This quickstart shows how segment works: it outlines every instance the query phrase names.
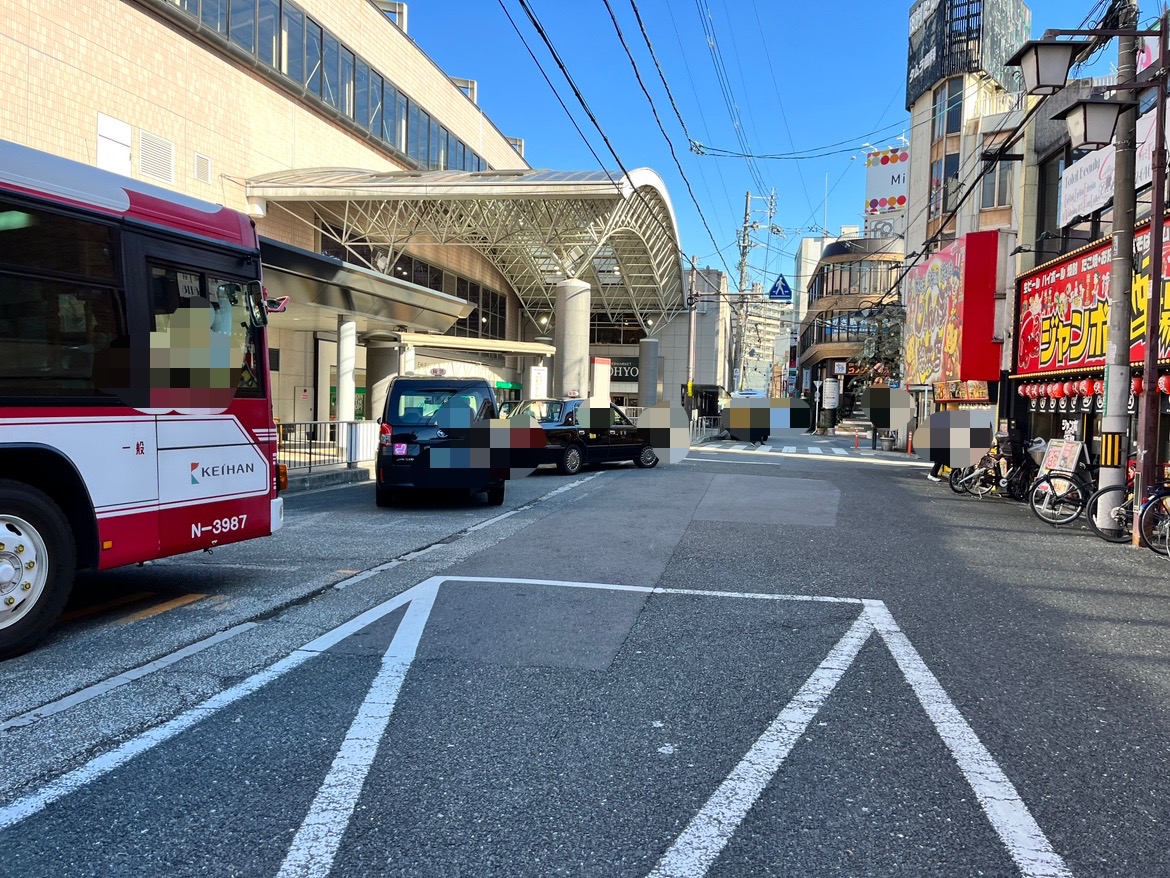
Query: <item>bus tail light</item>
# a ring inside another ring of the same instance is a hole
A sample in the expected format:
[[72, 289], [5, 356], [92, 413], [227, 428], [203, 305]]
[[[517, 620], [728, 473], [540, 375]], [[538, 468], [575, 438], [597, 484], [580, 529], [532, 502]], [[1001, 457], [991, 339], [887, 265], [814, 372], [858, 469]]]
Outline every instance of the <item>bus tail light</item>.
[[393, 432], [391, 426], [387, 423], [383, 422], [380, 426], [379, 435], [379, 443], [381, 447], [391, 447], [393, 440]]

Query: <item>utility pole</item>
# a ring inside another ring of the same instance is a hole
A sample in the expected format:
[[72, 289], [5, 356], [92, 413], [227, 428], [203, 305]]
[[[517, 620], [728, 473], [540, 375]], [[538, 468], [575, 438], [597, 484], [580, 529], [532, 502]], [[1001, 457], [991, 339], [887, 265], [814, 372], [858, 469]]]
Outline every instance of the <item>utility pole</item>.
[[692, 420], [694, 407], [693, 386], [696, 362], [697, 326], [697, 301], [695, 297], [696, 265], [696, 258], [692, 254], [689, 277], [688, 310], [688, 360], [685, 405], [688, 421]]
[[[1103, 433], [1129, 434], [1130, 356], [1131, 298], [1135, 209], [1135, 151], [1137, 107], [1123, 110], [1118, 119], [1116, 132], [1114, 208], [1109, 313], [1104, 388], [1104, 410], [1101, 427]], [[1121, 37], [1119, 41], [1117, 82], [1129, 82], [1136, 74], [1137, 37]], [[1126, 479], [1126, 462], [1123, 458], [1119, 466], [1100, 467], [1099, 487], [1124, 486]], [[1119, 28], [1135, 28], [1138, 17], [1138, 0], [1121, 0], [1117, 4]], [[1140, 501], [1134, 503], [1135, 513], [1140, 507]], [[1160, 217], [1154, 217], [1153, 222], [1160, 222]]]
[[745, 195], [745, 210], [743, 226], [740, 233], [740, 258], [738, 266], [739, 274], [738, 297], [736, 310], [737, 320], [735, 368], [734, 382], [736, 390], [742, 390], [744, 386], [744, 350], [747, 312], [748, 276], [748, 256], [751, 246], [750, 232], [751, 228], [751, 194], [749, 190]]

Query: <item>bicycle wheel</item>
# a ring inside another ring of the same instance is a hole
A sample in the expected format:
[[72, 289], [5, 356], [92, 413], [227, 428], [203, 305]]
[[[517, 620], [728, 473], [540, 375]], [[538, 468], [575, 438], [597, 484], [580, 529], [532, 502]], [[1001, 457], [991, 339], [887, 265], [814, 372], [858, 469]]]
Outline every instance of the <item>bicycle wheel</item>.
[[969, 467], [963, 468], [952, 468], [949, 474], [948, 482], [950, 489], [957, 494], [967, 493], [961, 480], [971, 472], [973, 468]]
[[961, 480], [964, 488], [969, 494], [980, 497], [985, 496], [994, 489], [996, 474], [994, 461], [985, 457], [977, 467], [972, 468], [971, 472]]
[[1018, 501], [1024, 501], [1028, 499], [1029, 491], [1033, 484], [1038, 467], [1029, 459], [1024, 463], [1017, 465], [1008, 476], [1007, 490], [1010, 497]]
[[1080, 481], [1068, 474], [1048, 474], [1034, 484], [1029, 499], [1030, 508], [1042, 520], [1055, 526], [1068, 524], [1076, 520], [1084, 509], [1090, 493]]
[[1129, 543], [1132, 538], [1132, 492], [1123, 485], [1114, 485], [1098, 490], [1089, 498], [1084, 512], [1088, 526], [1099, 537], [1112, 543]]
[[1161, 555], [1167, 555], [1170, 547], [1170, 494], [1160, 494], [1146, 501], [1142, 508], [1139, 518], [1139, 528], [1146, 545], [1153, 551]]

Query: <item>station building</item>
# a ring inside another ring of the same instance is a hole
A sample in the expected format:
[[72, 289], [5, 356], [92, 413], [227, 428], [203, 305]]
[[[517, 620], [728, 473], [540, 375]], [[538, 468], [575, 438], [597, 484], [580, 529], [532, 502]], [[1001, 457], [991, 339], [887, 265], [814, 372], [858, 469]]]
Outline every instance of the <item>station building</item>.
[[[689, 340], [677, 229], [668, 194], [655, 171], [579, 172], [533, 169], [523, 156], [523, 140], [499, 131], [478, 105], [477, 82], [444, 73], [408, 35], [407, 5], [379, 0], [230, 0], [0, 0], [0, 137], [246, 212], [257, 223], [268, 296], [285, 306], [270, 319], [273, 411], [280, 422], [377, 418], [389, 378], [405, 372], [487, 376], [503, 399], [574, 391], [588, 396], [591, 356], [625, 361], [611, 389], [633, 406], [685, 384]], [[538, 383], [544, 365], [550, 384]]]

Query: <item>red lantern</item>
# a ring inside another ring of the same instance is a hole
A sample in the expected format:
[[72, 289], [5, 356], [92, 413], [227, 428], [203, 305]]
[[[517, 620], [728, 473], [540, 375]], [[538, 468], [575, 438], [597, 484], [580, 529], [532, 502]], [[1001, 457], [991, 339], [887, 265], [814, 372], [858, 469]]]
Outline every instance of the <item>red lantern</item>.
[[1063, 384], [1064, 394], [1067, 397], [1071, 397], [1076, 395], [1076, 383], [1072, 381], [1068, 381]]
[[1135, 395], [1141, 395], [1144, 389], [1144, 384], [1141, 376], [1137, 376], [1132, 379], [1131, 385], [1132, 393]]
[[1079, 385], [1079, 392], [1081, 396], [1088, 397], [1093, 395], [1094, 382], [1090, 379], [1083, 379]]
[[1170, 395], [1170, 375], [1162, 375], [1158, 380], [1157, 387], [1162, 393]]
[[1027, 394], [1027, 389], [1026, 385], [1022, 384], [1017, 387], [1017, 394], [1024, 398]]
[[1064, 383], [1057, 382], [1050, 385], [1049, 390], [1049, 396], [1055, 399], [1059, 399], [1063, 398], [1065, 394], [1064, 389]]
[[1094, 395], [1100, 396], [1103, 395], [1104, 389], [1104, 381], [1100, 379], [1095, 379], [1093, 382], [1093, 389]]

